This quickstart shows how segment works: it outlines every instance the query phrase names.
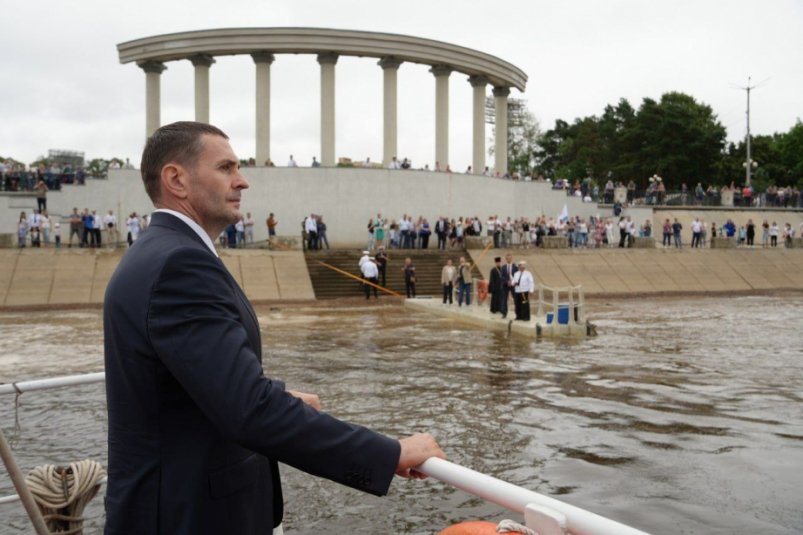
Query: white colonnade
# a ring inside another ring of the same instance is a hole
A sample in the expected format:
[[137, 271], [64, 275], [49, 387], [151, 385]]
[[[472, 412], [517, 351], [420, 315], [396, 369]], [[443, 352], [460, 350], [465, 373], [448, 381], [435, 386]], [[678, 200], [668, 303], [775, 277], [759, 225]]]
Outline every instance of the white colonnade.
[[195, 120], [208, 123], [210, 119], [209, 89], [210, 69], [218, 55], [250, 54], [255, 64], [256, 76], [256, 137], [255, 158], [258, 166], [270, 162], [271, 116], [271, 68], [277, 53], [316, 53], [320, 69], [320, 144], [321, 166], [336, 166], [336, 114], [335, 75], [338, 58], [342, 55], [378, 57], [383, 76], [383, 165], [388, 166], [398, 154], [398, 71], [401, 64], [407, 62], [429, 65], [435, 80], [435, 161], [441, 171], [449, 168], [449, 80], [453, 72], [465, 73], [472, 88], [472, 171], [480, 175], [485, 167], [485, 99], [488, 86], [493, 88], [496, 131], [494, 171], [501, 174], [507, 173], [507, 134], [507, 100], [512, 86], [523, 91], [527, 76], [514, 66], [487, 54], [441, 42], [400, 35], [340, 30], [260, 28], [209, 30], [151, 37], [117, 45], [122, 63], [136, 62], [146, 74], [146, 136], [151, 135], [160, 125], [160, 78], [166, 67], [164, 62], [185, 59], [192, 61], [195, 77]]

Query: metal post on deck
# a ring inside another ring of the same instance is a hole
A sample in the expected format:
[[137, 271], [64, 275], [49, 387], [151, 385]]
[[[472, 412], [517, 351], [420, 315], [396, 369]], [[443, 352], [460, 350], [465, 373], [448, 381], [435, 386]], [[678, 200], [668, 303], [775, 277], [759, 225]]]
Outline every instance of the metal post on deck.
[[578, 318], [581, 322], [585, 322], [585, 309], [584, 294], [582, 290], [582, 286], [578, 286], [578, 292], [579, 296], [580, 308]]
[[538, 308], [536, 312], [536, 316], [539, 317], [544, 317], [543, 302], [543, 286], [539, 284], [538, 289]]
[[574, 323], [574, 287], [569, 287], [568, 295], [569, 307], [569, 315], [568, 324], [571, 325]]
[[14, 458], [10, 447], [1, 428], [0, 430], [0, 456], [20, 498], [32, 522], [34, 528], [37, 535], [50, 535], [50, 532], [46, 525], [41, 513], [30, 490], [27, 485], [23, 476]]
[[552, 292], [553, 302], [553, 325], [557, 325], [558, 323], [559, 296], [559, 289], [555, 288]]

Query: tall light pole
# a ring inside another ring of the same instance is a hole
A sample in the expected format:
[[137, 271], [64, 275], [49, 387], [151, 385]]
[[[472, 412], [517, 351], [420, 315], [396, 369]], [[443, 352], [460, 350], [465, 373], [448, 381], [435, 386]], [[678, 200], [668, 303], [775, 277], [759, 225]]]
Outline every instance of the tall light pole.
[[746, 120], [747, 124], [746, 139], [746, 159], [743, 164], [746, 173], [745, 180], [745, 185], [749, 187], [751, 184], [752, 171], [757, 167], [757, 163], [752, 160], [751, 155], [750, 117], [750, 91], [758, 86], [750, 86], [751, 77], [748, 77], [748, 83], [746, 87], [740, 88], [745, 90], [747, 97]]

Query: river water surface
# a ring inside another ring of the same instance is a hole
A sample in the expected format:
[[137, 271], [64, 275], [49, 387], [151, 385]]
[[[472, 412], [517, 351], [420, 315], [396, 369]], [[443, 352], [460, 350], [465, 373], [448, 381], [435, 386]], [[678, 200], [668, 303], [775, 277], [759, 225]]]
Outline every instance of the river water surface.
[[[600, 336], [573, 343], [533, 340], [482, 331], [444, 319], [411, 313], [398, 306], [354, 308], [287, 307], [257, 309], [263, 329], [267, 374], [286, 380], [289, 387], [319, 393], [326, 411], [397, 437], [425, 429], [435, 434], [452, 461], [654, 533], [803, 534], [803, 297], [705, 298], [596, 302], [589, 305]], [[285, 528], [288, 535], [322, 533], [432, 533], [459, 520], [521, 518], [435, 481], [395, 480], [388, 497], [375, 498], [284, 467], [286, 509]], [[105, 396], [102, 384], [24, 394], [16, 410], [13, 395], [0, 400], [0, 422], [24, 470], [43, 463], [62, 464], [88, 457], [105, 462]], [[0, 313], [0, 382], [102, 370], [102, 328], [99, 311]], [[0, 535], [32, 532], [20, 504], [0, 505]], [[88, 533], [101, 533], [103, 517], [100, 497], [88, 508]], [[0, 473], [0, 496], [13, 492], [8, 477]]]

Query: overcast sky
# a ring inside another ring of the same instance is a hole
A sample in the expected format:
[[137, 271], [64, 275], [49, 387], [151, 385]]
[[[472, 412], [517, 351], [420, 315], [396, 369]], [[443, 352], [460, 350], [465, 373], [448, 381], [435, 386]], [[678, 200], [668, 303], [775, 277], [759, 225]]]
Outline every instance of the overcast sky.
[[[589, 0], [427, 1], [285, 0], [126, 0], [28, 1], [7, 3], [0, 18], [0, 63], [4, 75], [0, 88], [0, 156], [11, 156], [27, 163], [55, 148], [85, 151], [87, 157], [127, 157], [138, 165], [145, 131], [145, 75], [135, 64], [120, 65], [115, 45], [124, 41], [173, 32], [226, 27], [323, 27], [399, 33], [449, 42], [495, 55], [521, 68], [530, 77], [524, 95], [513, 90], [510, 96], [524, 98], [545, 131], [557, 120], [601, 114], [605, 105], [626, 97], [636, 108], [644, 97], [658, 99], [666, 91], [682, 91], [711, 106], [733, 141], [745, 137], [745, 92], [735, 86], [746, 86], [749, 75], [759, 87], [751, 95], [751, 133], [764, 134], [788, 130], [803, 113], [803, 1], [799, 0]], [[272, 67], [272, 159], [283, 166], [291, 152], [303, 166], [319, 155], [319, 67], [313, 55], [278, 55]], [[336, 155], [378, 161], [382, 159], [382, 72], [373, 58], [341, 58], [337, 64]], [[229, 134], [240, 158], [254, 156], [254, 64], [249, 56], [220, 57], [211, 70], [210, 120]], [[399, 156], [412, 158], [417, 167], [434, 161], [434, 78], [423, 65], [403, 64], [399, 72]], [[463, 171], [471, 159], [471, 88], [464, 75], [455, 72], [450, 79], [450, 162], [453, 169]], [[170, 62], [162, 77], [162, 123], [193, 118], [193, 70], [189, 61]]]

